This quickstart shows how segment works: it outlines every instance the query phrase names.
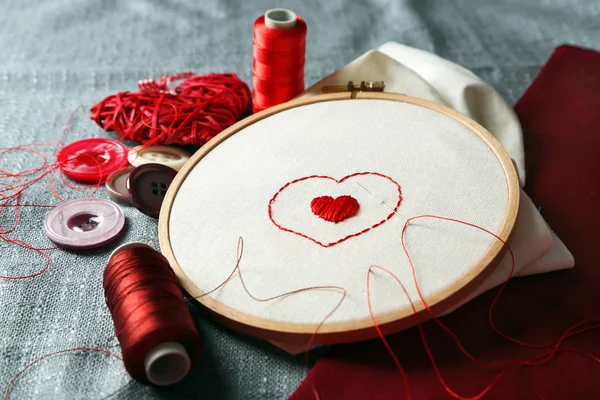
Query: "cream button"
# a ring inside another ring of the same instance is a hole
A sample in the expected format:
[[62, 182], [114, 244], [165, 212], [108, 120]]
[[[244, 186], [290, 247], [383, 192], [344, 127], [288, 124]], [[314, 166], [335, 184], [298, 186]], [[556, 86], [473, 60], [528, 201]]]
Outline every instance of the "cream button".
[[188, 152], [176, 147], [161, 145], [153, 145], [147, 147], [139, 146], [129, 151], [128, 158], [129, 163], [135, 167], [145, 164], [152, 163], [165, 165], [177, 171], [179, 171], [191, 156]]

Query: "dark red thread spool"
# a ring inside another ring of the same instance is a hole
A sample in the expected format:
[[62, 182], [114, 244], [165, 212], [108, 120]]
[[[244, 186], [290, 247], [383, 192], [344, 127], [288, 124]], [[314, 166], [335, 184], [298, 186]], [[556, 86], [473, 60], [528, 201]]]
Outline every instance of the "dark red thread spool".
[[133, 378], [141, 382], [164, 386], [175, 383], [182, 379], [198, 363], [202, 350], [202, 344], [193, 320], [187, 307], [177, 278], [164, 257], [148, 245], [141, 243], [129, 243], [116, 249], [109, 259], [104, 274], [104, 282], [105, 298], [114, 320], [116, 336], [121, 345], [123, 359], [126, 369]]
[[257, 112], [292, 99], [304, 90], [304, 77], [305, 47], [307, 28], [305, 21], [290, 10], [282, 9], [271, 9], [256, 20], [254, 25], [253, 48], [253, 111]]

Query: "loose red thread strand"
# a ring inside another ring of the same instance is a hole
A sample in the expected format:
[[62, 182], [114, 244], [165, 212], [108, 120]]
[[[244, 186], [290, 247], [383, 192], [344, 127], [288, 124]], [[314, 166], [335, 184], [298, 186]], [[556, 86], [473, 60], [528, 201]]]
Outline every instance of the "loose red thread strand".
[[[514, 339], [500, 332], [493, 324], [492, 317], [493, 309], [500, 295], [510, 279], [514, 270], [514, 255], [509, 245], [495, 234], [476, 225], [455, 219], [430, 215], [423, 215], [408, 219], [402, 231], [402, 246], [411, 266], [414, 281], [419, 297], [425, 308], [436, 322], [451, 335], [463, 353], [470, 359], [483, 366], [492, 367], [509, 364], [513, 364], [500, 372], [481, 393], [468, 399], [479, 399], [491, 389], [504, 373], [512, 369], [527, 365], [539, 365], [549, 361], [557, 352], [571, 351], [584, 355], [600, 363], [600, 359], [580, 349], [568, 348], [559, 348], [560, 344], [569, 337], [600, 327], [600, 325], [594, 325], [574, 331], [574, 329], [586, 323], [598, 321], [598, 318], [590, 318], [573, 325], [556, 341], [541, 345], [531, 344]], [[512, 342], [522, 345], [539, 348], [554, 346], [554, 349], [527, 361], [516, 360], [499, 363], [487, 364], [479, 361], [467, 353], [460, 341], [433, 313], [424, 300], [419, 289], [413, 262], [406, 247], [405, 234], [409, 222], [421, 218], [435, 218], [464, 224], [485, 232], [500, 240], [510, 253], [512, 262], [511, 272], [506, 282], [502, 285], [491, 306], [489, 316], [490, 324], [496, 333]], [[208, 295], [216, 290], [232, 278], [237, 269], [243, 286], [246, 292], [256, 301], [269, 301], [303, 291], [317, 289], [335, 289], [343, 291], [343, 296], [334, 309], [330, 311], [318, 326], [307, 346], [307, 351], [311, 346], [320, 328], [333, 313], [338, 309], [346, 295], [345, 289], [337, 286], [318, 286], [301, 289], [264, 299], [257, 298], [250, 293], [242, 277], [239, 265], [241, 261], [243, 252], [243, 238], [239, 239], [236, 266], [228, 278], [216, 288], [197, 297]], [[392, 275], [401, 286], [407, 296], [406, 289], [395, 275], [382, 267], [371, 266], [367, 278], [367, 286], [369, 309], [375, 328], [392, 356], [403, 378], [408, 398], [410, 394], [403, 369], [377, 324], [371, 308], [369, 276], [373, 268], [378, 268]], [[438, 377], [448, 393], [457, 398], [465, 399], [451, 390], [445, 383], [428, 346], [421, 325], [419, 324], [420, 331], [426, 350]], [[29, 365], [12, 379], [7, 389], [6, 397], [13, 382], [26, 369], [45, 358], [68, 351], [83, 350], [99, 351], [111, 354], [110, 352], [100, 349], [77, 348], [65, 350], [44, 356]], [[18, 210], [19, 205], [20, 192], [10, 197], [16, 200], [15, 208]], [[301, 179], [306, 179], [316, 177], [334, 179], [329, 177], [312, 176]], [[24, 247], [29, 247], [21, 241], [14, 241]], [[411, 300], [411, 306], [416, 314], [417, 310]], [[0, 213], [8, 205], [4, 204], [0, 209]], [[318, 399], [318, 394], [313, 386], [313, 392]], [[19, 174], [10, 174], [12, 178]], [[15, 220], [18, 222], [18, 212]], [[349, 175], [338, 182], [350, 177]], [[308, 368], [308, 356], [306, 362]], [[28, 206], [38, 206], [33, 204]]]
[[[371, 266], [368, 271], [367, 274], [366, 288], [367, 292], [367, 300], [369, 311], [370, 317], [373, 323], [373, 325], [378, 335], [381, 339], [388, 352], [391, 356], [397, 368], [400, 373], [402, 378], [407, 400], [411, 400], [411, 394], [405, 371], [400, 362], [398, 358], [387, 341], [380, 327], [377, 322], [374, 314], [372, 310], [370, 291], [370, 277], [372, 268], [374, 268], [377, 266]], [[401, 286], [405, 293], [407, 292], [405, 288], [402, 284]], [[378, 267], [376, 267], [382, 269], [384, 268]]]
[[[57, 169], [61, 174], [61, 179], [64, 185], [73, 190], [95, 189], [87, 196], [92, 197], [104, 182], [100, 181], [92, 185], [82, 186], [75, 186], [68, 182], [60, 170], [59, 162], [48, 163], [48, 159], [41, 149], [46, 148], [54, 149], [55, 156], [63, 146], [63, 142], [70, 131], [75, 115], [82, 107], [80, 106], [71, 112], [58, 142], [44, 142], [0, 148], [0, 160], [9, 154], [15, 152], [27, 152], [40, 159], [41, 165], [37, 167], [17, 172], [13, 172], [0, 168], [0, 186], [4, 187], [0, 191], [0, 215], [6, 215], [5, 211], [11, 209], [14, 215], [12, 227], [7, 229], [0, 223], [0, 240], [37, 253], [43, 256], [45, 260], [44, 266], [37, 272], [26, 275], [0, 275], [0, 279], [17, 280], [35, 278], [48, 270], [51, 261], [50, 256], [45, 252], [56, 249], [56, 247], [38, 247], [19, 239], [10, 236], [16, 234], [20, 221], [21, 207], [52, 208], [56, 206], [47, 204], [22, 204], [21, 198], [29, 188], [47, 178], [49, 189], [53, 196], [62, 202], [66, 200], [53, 188], [53, 179]], [[93, 161], [97, 163], [100, 170], [99, 162], [91, 157]], [[11, 180], [19, 183], [9, 183]]]
[[294, 29], [273, 29], [266, 26], [264, 15], [255, 20], [253, 43], [253, 91], [252, 96], [254, 112], [258, 112], [291, 99], [301, 93], [304, 89], [304, 78], [305, 46], [307, 27], [305, 21], [298, 16]]
[[[402, 230], [401, 241], [404, 253], [409, 262], [413, 279], [420, 301], [433, 320], [452, 337], [462, 354], [472, 361], [485, 368], [505, 366], [492, 380], [492, 381], [475, 396], [467, 397], [462, 396], [452, 390], [446, 383], [442, 376], [429, 346], [421, 322], [418, 323], [419, 332], [427, 354], [434, 369], [435, 374], [447, 393], [458, 399], [478, 400], [491, 390], [505, 373], [511, 370], [525, 366], [538, 366], [550, 362], [558, 352], [574, 352], [588, 357], [600, 364], [600, 358], [580, 349], [572, 348], [560, 348], [561, 344], [567, 339], [591, 330], [600, 328], [600, 323], [576, 330], [583, 325], [600, 321], [600, 318], [588, 318], [568, 328], [557, 340], [543, 344], [533, 344], [515, 339], [501, 332], [493, 323], [493, 309], [503, 291], [513, 275], [515, 263], [514, 255], [510, 246], [501, 238], [486, 229], [470, 223], [456, 219], [432, 215], [421, 215], [407, 219]], [[545, 348], [553, 345], [552, 349], [529, 360], [512, 360], [496, 363], [484, 363], [469, 354], [456, 335], [444, 324], [440, 321], [427, 304], [420, 291], [413, 262], [408, 251], [405, 240], [405, 233], [410, 222], [422, 218], [438, 219], [463, 224], [477, 229], [493, 236], [503, 244], [511, 256], [511, 270], [507, 279], [498, 291], [491, 305], [488, 319], [491, 327], [500, 336], [518, 345], [535, 348]], [[375, 328], [386, 349], [393, 359], [402, 377], [403, 382], [407, 394], [407, 398], [411, 398], [410, 392], [405, 372], [382, 332], [373, 313], [371, 302], [370, 276], [373, 269], [379, 269], [392, 276], [401, 287], [411, 306], [414, 314], [419, 313], [404, 286], [397, 276], [390, 271], [382, 267], [374, 265], [368, 269], [366, 283], [369, 312]]]
[[[458, 399], [479, 399], [491, 389], [505, 373], [512, 369], [527, 365], [540, 365], [549, 361], [558, 352], [572, 351], [586, 356], [599, 363], [599, 358], [579, 349], [560, 349], [559, 345], [568, 337], [593, 329], [600, 327], [596, 325], [568, 333], [585, 322], [585, 320], [568, 329], [555, 343], [555, 348], [528, 361], [514, 360], [512, 366], [507, 367], [498, 374], [478, 395], [470, 397], [464, 397], [452, 391], [447, 385], [443, 379], [427, 343], [422, 327], [419, 323], [420, 333], [428, 355], [434, 367], [437, 376], [447, 392]], [[217, 287], [197, 297], [202, 297], [214, 292], [228, 282], [237, 271], [245, 291], [256, 301], [269, 301], [304, 291], [316, 289], [334, 289], [343, 291], [343, 295], [340, 301], [325, 317], [318, 326], [307, 346], [307, 351], [311, 347], [319, 329], [334, 312], [338, 309], [346, 295], [346, 289], [335, 286], [318, 286], [300, 289], [267, 298], [262, 299], [252, 295], [243, 279], [240, 267], [243, 254], [243, 238], [239, 237], [237, 250], [236, 265], [228, 277]], [[367, 296], [370, 315], [378, 334], [393, 358], [395, 363], [401, 374], [404, 382], [407, 398], [411, 397], [405, 373], [399, 361], [383, 335], [377, 323], [373, 313], [370, 297], [370, 276], [374, 268], [379, 269], [391, 275], [402, 288], [406, 296], [408, 296], [405, 288], [399, 279], [387, 269], [377, 266], [371, 266], [368, 271], [367, 278]], [[464, 222], [449, 218], [427, 215], [411, 218], [405, 223], [405, 229], [409, 221], [420, 218], [437, 218], [462, 223]], [[441, 323], [424, 302], [425, 307], [430, 312], [432, 317]], [[313, 384], [312, 388], [315, 398], [320, 398]], [[417, 312], [413, 302], [409, 298], [413, 312]], [[410, 260], [413, 273], [416, 278], [412, 260]], [[464, 223], [464, 224], [478, 228], [474, 224]], [[410, 259], [409, 252], [405, 250], [406, 255]], [[505, 244], [511, 253], [510, 246]], [[308, 369], [308, 354], [306, 360]], [[489, 365], [496, 366], [501, 363]], [[403, 240], [405, 231], [403, 228]], [[404, 249], [407, 249], [404, 242]], [[501, 292], [505, 285], [502, 285]], [[462, 348], [459, 341], [458, 345]], [[454, 335], [457, 341], [459, 339]]]
[[[359, 236], [364, 233], [381, 225], [390, 219], [396, 212], [402, 201], [402, 192], [399, 183], [390, 177], [386, 175], [376, 172], [358, 172], [346, 176], [338, 180], [330, 176], [320, 175], [312, 175], [296, 179], [289, 182], [282, 186], [274, 195], [270, 200], [268, 206], [268, 212], [269, 218], [274, 225], [279, 229], [286, 232], [292, 233], [305, 238], [323, 247], [331, 247], [353, 237]], [[372, 175], [381, 177], [386, 179], [393, 183], [397, 187], [398, 193], [398, 199], [396, 204], [387, 217], [371, 226], [360, 231], [346, 236], [336, 241], [328, 243], [324, 243], [303, 233], [284, 227], [275, 221], [272, 208], [273, 204], [276, 200], [280, 193], [290, 186], [296, 183], [310, 179], [325, 179], [332, 180], [339, 184], [350, 178], [364, 175]]]
[[[559, 346], [568, 336], [564, 334], [553, 350], [546, 352], [527, 361], [517, 360], [512, 360], [501, 364], [513, 364], [506, 367], [497, 374], [492, 380], [479, 394], [469, 397], [462, 396], [453, 391], [446, 383], [442, 376], [429, 346], [421, 322], [418, 327], [422, 341], [429, 359], [433, 366], [437, 377], [447, 393], [458, 399], [465, 400], [476, 400], [481, 398], [491, 390], [495, 386], [502, 376], [511, 370], [525, 366], [540, 366], [550, 361], [557, 353], [562, 352], [573, 351], [584, 355], [600, 363], [600, 359], [591, 354], [579, 349], [564, 348], [560, 350]], [[410, 303], [414, 313], [418, 313], [404, 286], [394, 273], [380, 266], [373, 265], [369, 268], [367, 276], [367, 291], [369, 311], [372, 320], [380, 338], [384, 344], [388, 352], [392, 357], [402, 377], [407, 393], [407, 399], [411, 398], [406, 375], [397, 357], [390, 346], [377, 323], [371, 307], [370, 296], [370, 275], [373, 269], [379, 269], [391, 275], [402, 288]], [[600, 328], [600, 324], [578, 331], [570, 336], [594, 329]], [[487, 367], [496, 366], [502, 363], [494, 364]], [[461, 350], [462, 354], [466, 353]]]
[[25, 366], [23, 369], [13, 376], [9, 382], [5, 391], [5, 400], [9, 400], [10, 391], [12, 387], [18, 378], [30, 368], [47, 358], [71, 352], [79, 352], [83, 351], [88, 352], [95, 352], [107, 354], [117, 359], [122, 360], [120, 356], [114, 353], [104, 349], [99, 348], [81, 347], [77, 347], [79, 348], [74, 348], [62, 350], [50, 353], [42, 356]]
[[[90, 198], [99, 190], [100, 186], [104, 184], [107, 178], [105, 179], [100, 179], [95, 183], [90, 185], [76, 186], [69, 183], [66, 179], [61, 169], [59, 168], [55, 168], [50, 172], [49, 181], [49, 186], [50, 190], [54, 196], [62, 202], [67, 201], [55, 191], [53, 187], [53, 181], [56, 170], [59, 170], [60, 174], [60, 178], [64, 185], [73, 190], [85, 190], [91, 188], [95, 189], [86, 197]], [[102, 177], [102, 169], [101, 165], [98, 160], [91, 156], [87, 154], [82, 154], [78, 156], [80, 157], [85, 156], [91, 159], [97, 165], [98, 169], [98, 175]], [[123, 167], [117, 171], [125, 170], [128, 167]]]
[[[469, 354], [460, 343], [458, 337], [445, 325], [440, 320], [436, 318], [432, 310], [430, 309], [421, 293], [412, 259], [408, 251], [405, 240], [405, 233], [410, 222], [418, 219], [427, 218], [443, 220], [461, 224], [477, 229], [490, 235], [502, 243], [503, 247], [506, 248], [511, 258], [511, 269], [507, 278], [498, 291], [492, 302], [488, 316], [488, 320], [491, 327], [496, 333], [505, 339], [517, 344], [528, 347], [539, 348], [549, 347], [558, 343], [561, 339], [551, 342], [537, 345], [517, 340], [501, 332], [495, 325], [492, 317], [495, 306], [500, 296], [509, 282], [513, 275], [515, 266], [515, 258], [511, 247], [501, 238], [492, 232], [474, 224], [451, 218], [432, 215], [423, 215], [412, 217], [407, 220], [403, 228], [401, 239], [403, 250], [410, 264], [414, 283], [420, 300], [427, 311], [434, 319], [438, 325], [448, 333], [449, 333], [466, 356], [471, 360], [485, 367], [491, 367], [504, 365], [504, 363], [482, 363]], [[583, 323], [594, 321], [600, 321], [600, 318], [589, 318], [576, 324], [571, 328], [576, 327]]]
[[[126, 249], [113, 257], [108, 263], [104, 277], [105, 295], [115, 323], [115, 335], [119, 340], [123, 357], [102, 348], [79, 347], [57, 351], [42, 356], [27, 365], [12, 377], [5, 391], [5, 399], [8, 400], [10, 390], [18, 378], [27, 370], [46, 358], [74, 351], [89, 351], [105, 353], [125, 362], [125, 367], [134, 378], [145, 382], [143, 367], [144, 356], [154, 345], [173, 339], [186, 347], [193, 363], [198, 362], [199, 354], [196, 350], [201, 348], [194, 323], [187, 309], [177, 278], [164, 257], [154, 250], [142, 249]], [[161, 330], [156, 327], [162, 317], [169, 322], [169, 328], [174, 331], [165, 333], [164, 325]], [[131, 321], [132, 316], [137, 313], [137, 320]], [[150, 297], [155, 301], [149, 302]], [[142, 340], [147, 343], [141, 345]]]
[[[36, 252], [44, 257], [45, 261], [44, 266], [38, 271], [33, 274], [12, 276], [13, 275], [0, 275], [0, 278], [10, 280], [17, 280], [34, 278], [42, 274], [48, 270], [51, 261], [50, 256], [45, 252], [56, 248], [48, 247], [44, 248], [35, 246], [20, 239], [11, 238], [9, 235], [13, 233], [17, 230], [19, 224], [21, 203], [20, 199], [23, 192], [34, 184], [38, 182], [48, 174], [50, 170], [46, 171], [42, 170], [42, 174], [27, 183], [20, 175], [11, 173], [6, 174], [9, 178], [18, 180], [21, 185], [13, 185], [2, 182], [2, 185], [8, 187], [2, 191], [9, 191], [9, 195], [2, 195], [0, 207], [0, 216], [4, 213], [7, 208], [12, 208], [14, 211], [14, 219], [12, 227], [8, 230], [0, 226], [0, 239], [7, 243], [11, 243], [19, 247]], [[27, 204], [28, 207], [37, 207], [42, 206], [37, 204]], [[26, 172], [28, 176], [31, 170]]]
[[0, 168], [0, 178], [18, 177], [22, 177], [34, 174], [39, 172], [43, 170], [47, 167], [47, 159], [45, 155], [41, 151], [34, 148], [30, 148], [31, 146], [22, 145], [9, 148], [0, 148], [0, 156], [4, 155], [4, 153], [11, 151], [20, 151], [29, 152], [39, 156], [42, 160], [43, 164], [39, 167], [27, 170], [22, 171], [18, 173], [12, 173]]
[[64, 144], [63, 144], [71, 130], [71, 129], [75, 115], [81, 110], [83, 109], [83, 105], [79, 105], [76, 109], [71, 112], [69, 116], [66, 124], [62, 131], [61, 135], [59, 139], [56, 143], [56, 149], [54, 155], [56, 156], [62, 147], [64, 147]]
[[[180, 302], [184, 300], [177, 280], [166, 259], [156, 251], [147, 249], [133, 248], [122, 251], [109, 260], [104, 278], [105, 294], [109, 308], [115, 322], [115, 334], [121, 345], [123, 357], [102, 348], [75, 348], [62, 350], [44, 355], [27, 365], [11, 378], [5, 392], [5, 399], [8, 400], [10, 390], [15, 381], [28, 369], [46, 358], [72, 351], [93, 351], [105, 353], [124, 361], [127, 369], [134, 378], [144, 381], [143, 372], [140, 368], [148, 346], [141, 347], [137, 346], [139, 340], [145, 339], [158, 330], [155, 323], [148, 325], [148, 319], [158, 320], [162, 314], [168, 313], [168, 319], [173, 320], [173, 308], [165, 306], [165, 302]], [[305, 367], [309, 369], [309, 352], [321, 327], [338, 309], [345, 299], [347, 292], [343, 287], [328, 285], [302, 288], [265, 298], [259, 298], [251, 293], [242, 277], [241, 264], [244, 246], [243, 238], [239, 237], [237, 246], [235, 266], [227, 278], [213, 289], [193, 298], [197, 299], [209, 295], [228, 283], [237, 272], [245, 292], [254, 300], [260, 302], [267, 302], [310, 290], [340, 290], [343, 296], [319, 323], [308, 341], [305, 356]], [[129, 261], [143, 259], [144, 265], [157, 267], [157, 271], [148, 276], [144, 284], [140, 284], [135, 276], [140, 270], [138, 263]], [[148, 295], [149, 285], [159, 285], [164, 296], [152, 294], [153, 303], [151, 307], [159, 306], [159, 308], [149, 313], [142, 308], [149, 306]], [[182, 336], [179, 341], [187, 348], [193, 348], [193, 341], [188, 331], [196, 330], [188, 327], [182, 335], [175, 331], [170, 338]], [[131, 324], [129, 322], [133, 315], [141, 312], [148, 314], [144, 324]], [[319, 396], [315, 387], [311, 383], [313, 392], [318, 400]], [[169, 284], [175, 285], [178, 289], [165, 287]], [[191, 353], [194, 363], [199, 360]], [[128, 332], [135, 325], [136, 332]], [[180, 321], [185, 318], [178, 317], [174, 319]]]
[[[244, 243], [243, 238], [239, 237], [236, 253], [236, 263], [230, 275], [220, 284], [211, 290], [193, 298], [198, 299], [213, 293], [231, 280], [235, 273], [237, 271], [244, 290], [252, 299], [258, 302], [267, 302], [303, 292], [314, 290], [338, 290], [343, 293], [338, 303], [325, 316], [319, 323], [307, 343], [305, 355], [305, 367], [309, 369], [309, 351], [312, 347], [318, 333], [323, 325], [339, 308], [343, 302], [347, 294], [346, 289], [342, 287], [333, 285], [328, 285], [307, 287], [294, 290], [266, 298], [261, 298], [257, 297], [251, 293], [243, 279], [240, 266], [243, 255]], [[314, 395], [319, 399], [319, 396], [313, 384], [311, 384]]]

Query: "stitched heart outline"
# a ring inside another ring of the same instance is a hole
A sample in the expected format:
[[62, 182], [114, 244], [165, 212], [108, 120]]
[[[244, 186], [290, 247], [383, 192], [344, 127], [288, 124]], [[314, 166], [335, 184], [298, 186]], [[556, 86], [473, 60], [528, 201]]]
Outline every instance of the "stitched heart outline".
[[[383, 224], [393, 216], [399, 207], [403, 199], [400, 185], [392, 178], [384, 174], [376, 172], [357, 172], [338, 179], [324, 175], [312, 175], [296, 179], [286, 183], [276, 192], [270, 200], [268, 206], [268, 216], [272, 223], [280, 230], [294, 234], [307, 239], [322, 247], [327, 248], [343, 242], [348, 239], [359, 236]], [[376, 223], [358, 232], [350, 234], [342, 238], [332, 242], [324, 243], [306, 234], [285, 227], [279, 224], [274, 220], [272, 207], [280, 193], [293, 184], [310, 179], [326, 179], [331, 180], [339, 184], [350, 178], [363, 175], [374, 175], [388, 180], [394, 184], [398, 190], [398, 200], [395, 206], [388, 216]]]

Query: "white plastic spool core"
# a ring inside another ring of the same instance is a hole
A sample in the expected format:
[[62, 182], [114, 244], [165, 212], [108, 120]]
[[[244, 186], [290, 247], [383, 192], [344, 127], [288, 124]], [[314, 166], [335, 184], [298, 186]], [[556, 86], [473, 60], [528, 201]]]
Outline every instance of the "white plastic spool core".
[[146, 355], [144, 362], [144, 366], [147, 378], [153, 384], [161, 386], [167, 386], [178, 382], [188, 374], [191, 366], [191, 362], [187, 353], [184, 347], [178, 343], [174, 342], [166, 342], [157, 346]]
[[271, 9], [266, 11], [264, 15], [265, 19], [265, 25], [272, 29], [278, 29], [287, 30], [292, 29], [296, 26], [297, 16], [293, 11], [286, 9], [279, 8], [275, 9]]

